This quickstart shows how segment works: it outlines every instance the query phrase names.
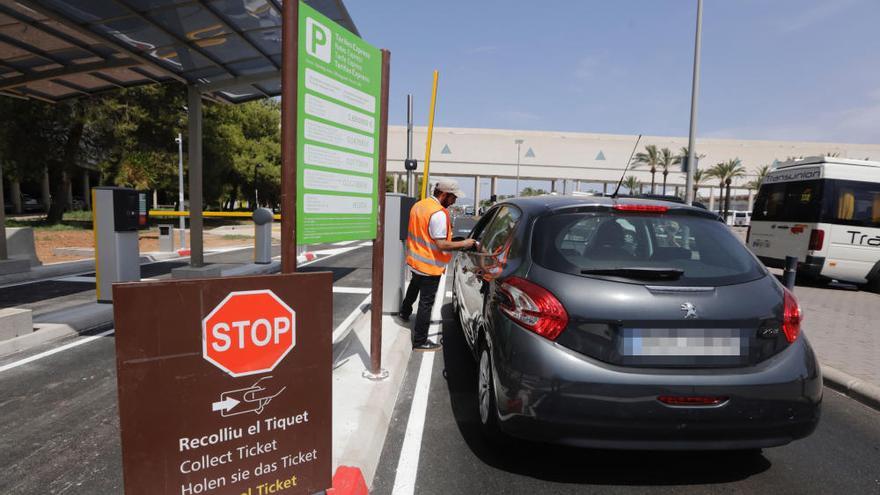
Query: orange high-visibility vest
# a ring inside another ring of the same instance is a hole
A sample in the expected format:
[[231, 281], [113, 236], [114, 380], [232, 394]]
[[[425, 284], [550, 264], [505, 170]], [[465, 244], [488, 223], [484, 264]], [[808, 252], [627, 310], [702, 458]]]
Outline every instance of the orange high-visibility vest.
[[452, 228], [449, 213], [438, 201], [432, 198], [425, 198], [414, 205], [410, 212], [407, 241], [407, 264], [419, 272], [435, 276], [442, 275], [446, 266], [452, 258], [452, 253], [440, 250], [435, 241], [430, 235], [429, 226], [431, 215], [442, 210], [446, 217], [447, 227], [446, 241], [451, 241], [452, 235]]

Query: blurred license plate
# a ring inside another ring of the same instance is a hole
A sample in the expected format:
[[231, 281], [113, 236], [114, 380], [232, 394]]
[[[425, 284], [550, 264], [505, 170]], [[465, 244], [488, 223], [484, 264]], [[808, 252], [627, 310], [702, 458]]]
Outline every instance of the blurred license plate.
[[739, 329], [653, 329], [623, 328], [622, 353], [625, 356], [741, 356], [741, 341]]

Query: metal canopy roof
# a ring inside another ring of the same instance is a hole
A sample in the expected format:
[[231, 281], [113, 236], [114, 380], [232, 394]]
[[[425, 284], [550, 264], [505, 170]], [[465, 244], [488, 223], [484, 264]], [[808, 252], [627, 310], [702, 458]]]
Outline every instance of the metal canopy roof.
[[[53, 102], [122, 87], [175, 80], [198, 86], [202, 92], [232, 103], [279, 95], [281, 91], [281, 0], [0, 0], [0, 95], [35, 99]], [[306, 0], [307, 3], [354, 33], [359, 34], [341, 0]]]

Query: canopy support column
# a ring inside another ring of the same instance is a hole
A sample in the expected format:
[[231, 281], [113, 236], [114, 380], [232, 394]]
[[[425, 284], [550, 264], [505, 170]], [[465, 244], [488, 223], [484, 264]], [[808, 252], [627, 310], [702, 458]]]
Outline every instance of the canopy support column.
[[480, 181], [481, 177], [478, 175], [474, 177], [474, 199], [473, 197], [474, 205], [474, 215], [478, 215], [480, 208]]
[[191, 266], [197, 268], [204, 266], [203, 237], [203, 179], [202, 156], [202, 104], [200, 91], [193, 85], [189, 85], [187, 94], [188, 104], [188, 148], [189, 170], [190, 228]]

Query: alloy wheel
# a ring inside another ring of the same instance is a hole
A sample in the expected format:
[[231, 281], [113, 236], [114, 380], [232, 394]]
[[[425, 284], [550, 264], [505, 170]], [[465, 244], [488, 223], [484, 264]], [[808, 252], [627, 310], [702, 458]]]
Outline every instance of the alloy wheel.
[[491, 371], [488, 350], [484, 348], [480, 357], [479, 369], [478, 390], [479, 408], [481, 423], [485, 425], [489, 422], [489, 418], [491, 402]]

